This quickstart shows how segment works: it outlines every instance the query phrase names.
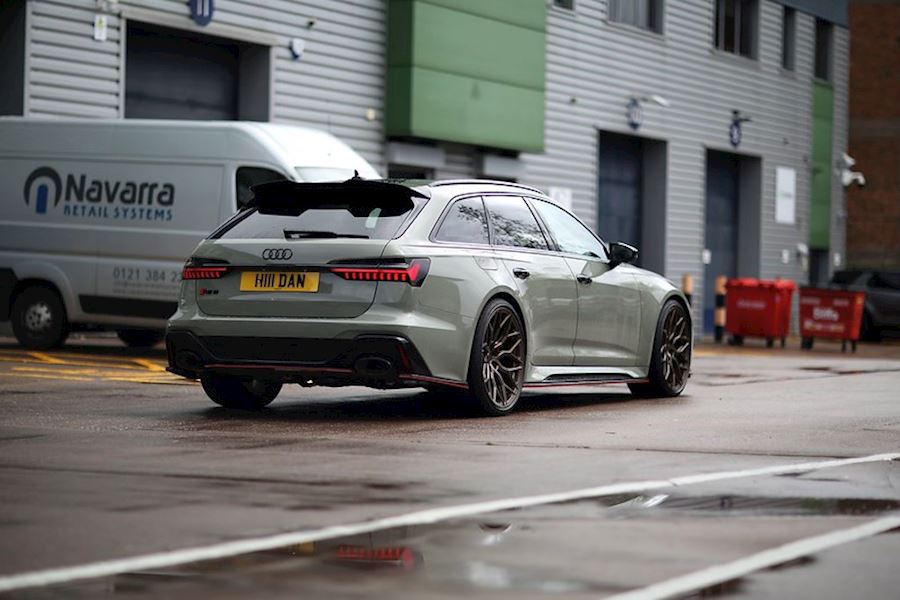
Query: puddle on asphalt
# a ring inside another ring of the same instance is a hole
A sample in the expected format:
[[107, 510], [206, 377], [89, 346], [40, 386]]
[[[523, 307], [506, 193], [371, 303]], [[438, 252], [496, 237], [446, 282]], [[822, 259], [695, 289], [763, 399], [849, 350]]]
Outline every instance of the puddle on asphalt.
[[[468, 519], [428, 525], [392, 528], [369, 533], [278, 548], [219, 560], [199, 562], [166, 569], [122, 574], [112, 577], [19, 592], [12, 597], [33, 598], [93, 598], [98, 596], [192, 598], [205, 595], [220, 598], [255, 596], [259, 597], [336, 596], [405, 596], [505, 592], [534, 596], [577, 595], [597, 596], [627, 591], [615, 577], [591, 561], [594, 541], [612, 521], [708, 517], [758, 517], [863, 516], [900, 510], [900, 501], [873, 499], [774, 498], [739, 495], [697, 496], [674, 494], [612, 495], [576, 502], [548, 505], [495, 514], [489, 519]], [[740, 590], [740, 579], [697, 592], [693, 597], [735, 594]]]

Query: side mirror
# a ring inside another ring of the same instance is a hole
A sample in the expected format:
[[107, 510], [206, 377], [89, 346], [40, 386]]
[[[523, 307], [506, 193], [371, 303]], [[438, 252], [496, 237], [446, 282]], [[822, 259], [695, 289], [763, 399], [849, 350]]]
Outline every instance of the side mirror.
[[613, 267], [619, 264], [626, 263], [632, 263], [638, 259], [638, 249], [628, 244], [621, 242], [611, 242], [609, 248], [610, 261]]

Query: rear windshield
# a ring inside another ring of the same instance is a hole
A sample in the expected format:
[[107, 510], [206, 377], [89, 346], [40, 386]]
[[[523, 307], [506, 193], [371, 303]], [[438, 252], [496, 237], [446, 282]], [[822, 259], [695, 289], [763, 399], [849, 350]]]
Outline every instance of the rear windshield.
[[387, 240], [395, 237], [407, 220], [410, 220], [423, 200], [415, 198], [413, 208], [398, 214], [398, 210], [373, 207], [355, 215], [345, 208], [332, 207], [307, 209], [297, 216], [262, 214], [255, 207], [238, 214], [211, 235], [210, 239], [313, 239], [350, 237]]

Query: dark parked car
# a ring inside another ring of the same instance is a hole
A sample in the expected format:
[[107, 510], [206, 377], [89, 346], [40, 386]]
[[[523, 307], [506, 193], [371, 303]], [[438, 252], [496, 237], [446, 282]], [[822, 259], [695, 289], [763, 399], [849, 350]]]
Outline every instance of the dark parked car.
[[863, 318], [861, 337], [868, 340], [879, 340], [883, 332], [890, 330], [900, 332], [900, 271], [849, 270], [835, 272], [831, 282], [833, 286], [849, 289], [866, 290], [865, 310]]

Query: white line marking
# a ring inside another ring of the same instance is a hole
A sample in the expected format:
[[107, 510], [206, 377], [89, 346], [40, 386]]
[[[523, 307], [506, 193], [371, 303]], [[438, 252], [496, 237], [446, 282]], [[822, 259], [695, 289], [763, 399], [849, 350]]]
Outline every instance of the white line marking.
[[732, 562], [717, 565], [629, 592], [609, 597], [608, 600], [659, 600], [674, 597], [739, 578], [760, 570], [823, 551], [836, 546], [860, 540], [900, 527], [900, 516], [889, 516], [860, 525], [806, 538], [741, 558]]
[[75, 566], [35, 571], [0, 578], [0, 592], [69, 582], [77, 580], [110, 576], [122, 573], [170, 567], [200, 561], [219, 559], [287, 546], [373, 532], [396, 527], [428, 524], [481, 514], [625, 493], [635, 493], [656, 489], [732, 479], [770, 475], [782, 475], [858, 464], [889, 461], [900, 459], [900, 453], [887, 453], [854, 458], [812, 462], [685, 476], [669, 479], [620, 483], [562, 492], [503, 499], [423, 510], [396, 516], [355, 523], [226, 542], [204, 546], [104, 561]]

